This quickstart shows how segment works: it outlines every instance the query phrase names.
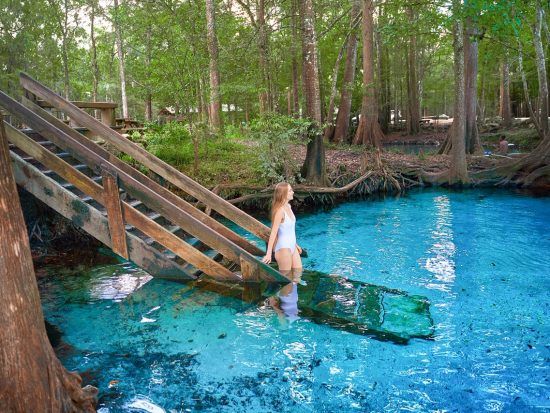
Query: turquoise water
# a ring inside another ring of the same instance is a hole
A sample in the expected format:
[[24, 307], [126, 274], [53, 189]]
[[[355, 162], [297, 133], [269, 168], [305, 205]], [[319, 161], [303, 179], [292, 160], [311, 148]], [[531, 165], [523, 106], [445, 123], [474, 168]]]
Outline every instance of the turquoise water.
[[517, 412], [550, 410], [550, 323], [548, 319], [550, 277], [550, 199], [530, 197], [502, 191], [464, 191], [424, 190], [399, 198], [343, 204], [330, 211], [298, 216], [297, 230], [299, 241], [309, 252], [305, 267], [399, 290], [429, 298], [435, 328], [433, 340], [413, 339], [404, 346], [336, 329], [301, 318], [290, 323], [261, 300], [249, 303], [168, 281], [156, 280], [129, 264], [99, 266], [77, 272], [53, 270], [40, 283], [46, 317], [62, 334], [56, 350], [66, 367], [80, 371], [85, 381], [100, 388], [100, 412], [165, 412], [196, 411], [222, 412], [445, 411], [492, 411]]

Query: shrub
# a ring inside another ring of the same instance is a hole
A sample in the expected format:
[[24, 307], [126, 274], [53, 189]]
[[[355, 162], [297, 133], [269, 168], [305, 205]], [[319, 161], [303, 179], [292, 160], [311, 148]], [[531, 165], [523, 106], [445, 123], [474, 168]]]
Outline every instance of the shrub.
[[250, 127], [250, 136], [259, 143], [258, 157], [260, 162], [260, 167], [262, 175], [271, 182], [278, 182], [283, 180], [293, 183], [301, 181], [299, 170], [299, 165], [292, 159], [290, 152], [291, 145], [303, 144], [308, 142], [308, 136], [314, 133], [321, 133], [310, 121], [277, 114], [267, 114], [251, 122]]

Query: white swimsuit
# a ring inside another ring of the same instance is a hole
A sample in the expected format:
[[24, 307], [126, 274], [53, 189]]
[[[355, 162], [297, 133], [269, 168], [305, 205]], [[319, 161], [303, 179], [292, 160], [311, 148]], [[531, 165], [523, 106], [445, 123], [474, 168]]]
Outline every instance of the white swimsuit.
[[290, 218], [285, 209], [284, 210], [284, 221], [280, 223], [278, 230], [277, 237], [277, 242], [275, 246], [275, 252], [281, 249], [286, 248], [290, 249], [293, 255], [296, 248], [296, 242], [295, 225], [296, 221]]

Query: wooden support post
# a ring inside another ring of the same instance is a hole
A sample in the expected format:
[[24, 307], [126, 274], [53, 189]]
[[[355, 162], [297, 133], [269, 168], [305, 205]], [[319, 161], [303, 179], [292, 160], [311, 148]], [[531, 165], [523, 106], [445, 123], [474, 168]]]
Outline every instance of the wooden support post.
[[102, 172], [104, 192], [104, 200], [109, 224], [109, 228], [111, 237], [112, 249], [115, 253], [124, 258], [129, 259], [126, 240], [126, 236], [124, 222], [119, 194], [119, 189], [116, 176], [102, 167]]
[[240, 256], [240, 264], [242, 276], [244, 282], [258, 282], [262, 278], [260, 270], [257, 264], [243, 256]]
[[114, 109], [112, 108], [105, 108], [101, 109], [101, 122], [105, 125], [109, 127], [114, 126]]

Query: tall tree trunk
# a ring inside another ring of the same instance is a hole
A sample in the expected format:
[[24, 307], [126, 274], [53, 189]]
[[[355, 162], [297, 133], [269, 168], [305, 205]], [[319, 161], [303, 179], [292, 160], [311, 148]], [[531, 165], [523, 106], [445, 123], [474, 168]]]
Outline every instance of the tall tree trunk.
[[506, 52], [501, 65], [500, 93], [499, 115], [503, 120], [503, 125], [506, 127], [510, 127], [512, 124], [512, 119], [510, 97], [510, 83], [509, 62], [508, 57]]
[[206, 0], [207, 41], [210, 59], [209, 63], [210, 81], [210, 109], [209, 113], [210, 125], [213, 129], [219, 130], [222, 126], [221, 113], [220, 82], [220, 78], [218, 64], [218, 46], [216, 34], [215, 15], [215, 0]]
[[[407, 63], [407, 88], [408, 94], [407, 117], [407, 133], [413, 135], [418, 134], [420, 130], [420, 108], [418, 88], [416, 60], [417, 49], [416, 44], [416, 35], [412, 32], [409, 37]], [[416, 18], [412, 6], [407, 6], [406, 10], [409, 22], [411, 26], [415, 25]]]
[[[377, 67], [378, 65], [378, 75], [380, 80], [379, 97], [378, 96], [380, 107], [378, 116], [381, 128], [384, 134], [388, 133], [391, 119], [391, 105], [390, 98], [391, 94], [389, 52], [388, 47], [382, 39], [381, 31], [377, 31], [375, 36], [377, 44], [378, 56]], [[385, 21], [384, 6], [380, 4], [379, 9], [379, 21], [381, 25]]]
[[518, 47], [518, 68], [521, 76], [524, 95], [525, 100], [529, 115], [532, 121], [535, 126], [540, 137], [542, 139], [544, 138], [544, 134], [542, 131], [540, 124], [539, 119], [534, 112], [532, 105], [526, 76], [523, 66], [523, 54], [521, 38], [517, 37]]
[[483, 152], [478, 132], [476, 115], [477, 111], [477, 85], [478, 63], [478, 44], [479, 34], [477, 28], [472, 24], [471, 19], [467, 19], [464, 42], [465, 62], [466, 69], [465, 70], [465, 110], [466, 114], [465, 135], [465, 140], [466, 152], [470, 154], [482, 154]]
[[298, 117], [300, 112], [299, 97], [299, 76], [297, 50], [297, 44], [299, 43], [297, 31], [298, 27], [297, 17], [298, 13], [297, 0], [291, 0], [291, 20], [292, 40], [291, 44], [292, 66], [292, 88], [293, 110], [293, 114]]
[[362, 0], [363, 8], [362, 27], [363, 49], [363, 94], [361, 116], [357, 130], [353, 142], [355, 144], [363, 144], [380, 148], [382, 140], [384, 136], [377, 119], [378, 115], [374, 79], [373, 39], [373, 33], [374, 29], [373, 16], [374, 9], [372, 0]]
[[95, 412], [97, 389], [90, 386], [81, 389], [81, 378], [75, 373], [68, 372], [56, 357], [46, 334], [40, 298], [34, 271], [27, 232], [12, 171], [7, 139], [3, 121], [0, 115], [0, 211], [2, 218], [0, 222], [0, 267], [2, 272], [0, 286], [0, 333], [1, 337], [0, 366], [0, 405], [3, 412]]
[[273, 99], [271, 87], [271, 78], [270, 71], [268, 42], [267, 25], [265, 19], [265, 0], [258, 0], [258, 3], [256, 11], [256, 20], [258, 31], [259, 60], [263, 83], [263, 89], [260, 95], [260, 112], [273, 111]]
[[333, 138], [334, 142], [343, 142], [347, 140], [347, 134], [348, 136], [352, 100], [353, 84], [355, 76], [357, 53], [357, 34], [354, 28], [355, 21], [359, 18], [361, 7], [360, 0], [353, 0], [351, 13], [350, 34], [347, 41], [346, 52], [346, 59], [343, 78], [341, 96]]
[[[96, 102], [98, 98], [99, 77], [100, 77], [98, 64], [97, 59], [97, 50], [95, 34], [95, 18], [97, 10], [97, 0], [90, 0], [89, 4], [90, 8], [90, 16], [89, 14], [90, 22], [91, 58], [92, 80], [92, 101]], [[95, 110], [95, 115], [96, 119], [99, 115], [99, 110]]]
[[153, 114], [152, 101], [152, 89], [150, 84], [151, 72], [152, 48], [152, 28], [150, 24], [148, 24], [146, 32], [146, 47], [145, 62], [147, 77], [145, 84], [146, 91], [145, 92], [145, 118], [148, 122], [152, 121]]
[[64, 78], [64, 94], [66, 99], [69, 99], [70, 89], [69, 69], [68, 56], [68, 12], [69, 14], [68, 0], [64, 0], [64, 21], [62, 29], [62, 55]]
[[327, 112], [326, 122], [327, 126], [325, 128], [324, 134], [324, 138], [331, 141], [334, 133], [334, 102], [336, 97], [337, 89], [337, 84], [338, 76], [340, 65], [341, 60], [343, 56], [344, 49], [347, 43], [347, 37], [340, 49], [333, 69], [331, 85], [331, 92], [329, 100], [329, 104]]
[[[314, 23], [314, 17], [313, 0], [302, 0], [300, 13], [302, 29], [303, 80], [307, 117], [312, 120], [317, 128], [321, 126], [322, 120], [319, 78], [317, 46], [317, 42]], [[325, 168], [325, 158], [323, 138], [322, 134], [316, 131], [307, 145], [306, 159], [302, 168], [302, 174], [307, 181], [316, 185], [327, 185], [327, 180]]]
[[455, 106], [452, 130], [452, 145], [450, 153], [450, 168], [448, 181], [450, 185], [463, 184], [469, 182], [467, 167], [465, 148], [465, 91], [464, 42], [463, 23], [461, 19], [461, 0], [453, 0], [454, 30], [454, 39], [453, 43], [454, 57], [455, 93]]
[[534, 43], [536, 55], [536, 62], [539, 86], [540, 114], [540, 126], [544, 137], [547, 137], [549, 130], [549, 124], [548, 120], [549, 112], [548, 84], [547, 77], [544, 50], [541, 37], [541, 30], [543, 22], [543, 11], [541, 1], [537, 0], [536, 21], [534, 29]]
[[115, 11], [114, 22], [115, 35], [117, 50], [117, 55], [119, 62], [119, 71], [121, 92], [122, 106], [122, 114], [123, 118], [128, 119], [129, 117], [128, 104], [126, 88], [126, 75], [124, 59], [124, 50], [122, 30], [120, 20], [120, 11], [119, 4], [118, 0], [114, 0], [114, 13]]

